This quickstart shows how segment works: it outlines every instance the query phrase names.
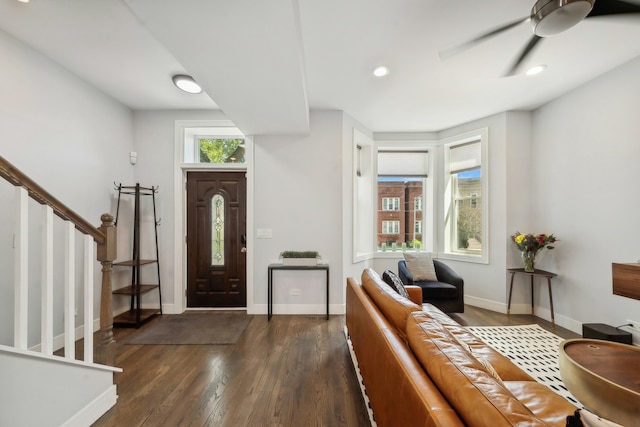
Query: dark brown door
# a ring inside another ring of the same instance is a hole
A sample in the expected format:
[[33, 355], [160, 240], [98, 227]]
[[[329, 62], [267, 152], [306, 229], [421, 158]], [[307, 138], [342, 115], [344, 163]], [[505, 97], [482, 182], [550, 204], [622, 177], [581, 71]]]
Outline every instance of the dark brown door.
[[187, 172], [187, 307], [246, 307], [246, 178], [244, 172]]

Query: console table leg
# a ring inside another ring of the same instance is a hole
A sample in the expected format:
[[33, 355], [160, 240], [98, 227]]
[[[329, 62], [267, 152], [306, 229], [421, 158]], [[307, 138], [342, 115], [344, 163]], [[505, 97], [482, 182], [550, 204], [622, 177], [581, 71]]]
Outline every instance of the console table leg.
[[534, 277], [532, 274], [530, 278], [531, 290], [531, 314], [534, 315]]
[[549, 296], [551, 315], [553, 329], [555, 329], [555, 320], [553, 302], [552, 295], [551, 278], [549, 277], [547, 278], [548, 282], [548, 286]]
[[273, 270], [269, 268], [268, 271], [268, 320], [269, 322], [272, 316], [272, 278]]
[[510, 313], [510, 309], [512, 294], [513, 283], [515, 274], [514, 272], [511, 272], [510, 287], [509, 291], [508, 304], [507, 314], [509, 317]]
[[327, 267], [326, 274], [326, 320], [329, 320], [329, 270]]

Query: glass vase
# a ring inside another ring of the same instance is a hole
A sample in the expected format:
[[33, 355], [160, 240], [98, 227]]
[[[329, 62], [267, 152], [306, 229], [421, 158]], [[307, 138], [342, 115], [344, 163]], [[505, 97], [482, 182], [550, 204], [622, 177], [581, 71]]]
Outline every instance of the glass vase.
[[535, 264], [536, 252], [532, 251], [522, 251], [521, 254], [523, 261], [524, 267], [524, 271], [527, 272], [534, 272], [535, 270]]

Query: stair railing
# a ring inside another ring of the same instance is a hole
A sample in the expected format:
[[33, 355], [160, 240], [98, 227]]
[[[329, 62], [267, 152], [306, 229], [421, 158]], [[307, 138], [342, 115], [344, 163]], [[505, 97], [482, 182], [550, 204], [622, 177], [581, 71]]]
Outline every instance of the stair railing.
[[[0, 155], [0, 175], [15, 187], [16, 200], [15, 213], [15, 250], [14, 345], [18, 349], [27, 350], [28, 324], [28, 274], [29, 270], [28, 249], [28, 234], [30, 230], [28, 222], [28, 201], [29, 197], [42, 205], [41, 320], [41, 353], [48, 355], [53, 355], [53, 245], [53, 214], [64, 220], [64, 291], [64, 358], [75, 359], [75, 229], [84, 235], [84, 308], [84, 361], [113, 366], [115, 361], [115, 341], [113, 337], [112, 288], [111, 279], [112, 265], [117, 252], [116, 229], [111, 214], [102, 214], [100, 227], [96, 227], [63, 204], [4, 158]], [[100, 301], [100, 326], [94, 351], [93, 327], [94, 317], [93, 267], [95, 258], [102, 264], [102, 277]]]

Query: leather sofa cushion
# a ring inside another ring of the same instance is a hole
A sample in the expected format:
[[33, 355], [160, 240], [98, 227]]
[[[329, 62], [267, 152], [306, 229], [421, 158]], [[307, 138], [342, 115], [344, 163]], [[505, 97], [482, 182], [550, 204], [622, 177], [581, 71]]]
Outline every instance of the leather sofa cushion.
[[493, 367], [503, 381], [535, 381], [535, 379], [514, 364], [506, 357], [488, 345], [478, 338], [467, 329], [459, 324], [450, 317], [437, 308], [430, 304], [424, 304], [423, 309], [426, 315], [434, 319], [452, 334], [458, 341], [468, 345], [471, 349], [471, 353], [477, 358], [485, 358]]
[[423, 291], [423, 298], [428, 299], [454, 299], [458, 297], [459, 292], [457, 288], [453, 285], [447, 283], [435, 281], [414, 281], [414, 285], [420, 286]]
[[406, 327], [407, 318], [411, 312], [419, 311], [423, 308], [408, 299], [401, 296], [387, 284], [382, 280], [378, 273], [372, 269], [368, 268], [362, 272], [362, 285], [364, 289], [384, 316], [393, 326], [400, 337], [406, 341], [405, 325]]
[[548, 387], [535, 381], [504, 381], [505, 387], [537, 417], [552, 425], [565, 426], [567, 416], [573, 414], [577, 408], [561, 396], [556, 393], [551, 391]]
[[547, 425], [544, 421], [538, 418], [503, 385], [486, 371], [480, 362], [461, 345], [445, 327], [424, 313], [419, 312], [408, 315], [406, 332], [409, 345], [423, 367], [444, 396], [468, 426], [503, 426], [526, 425], [530, 427]]

